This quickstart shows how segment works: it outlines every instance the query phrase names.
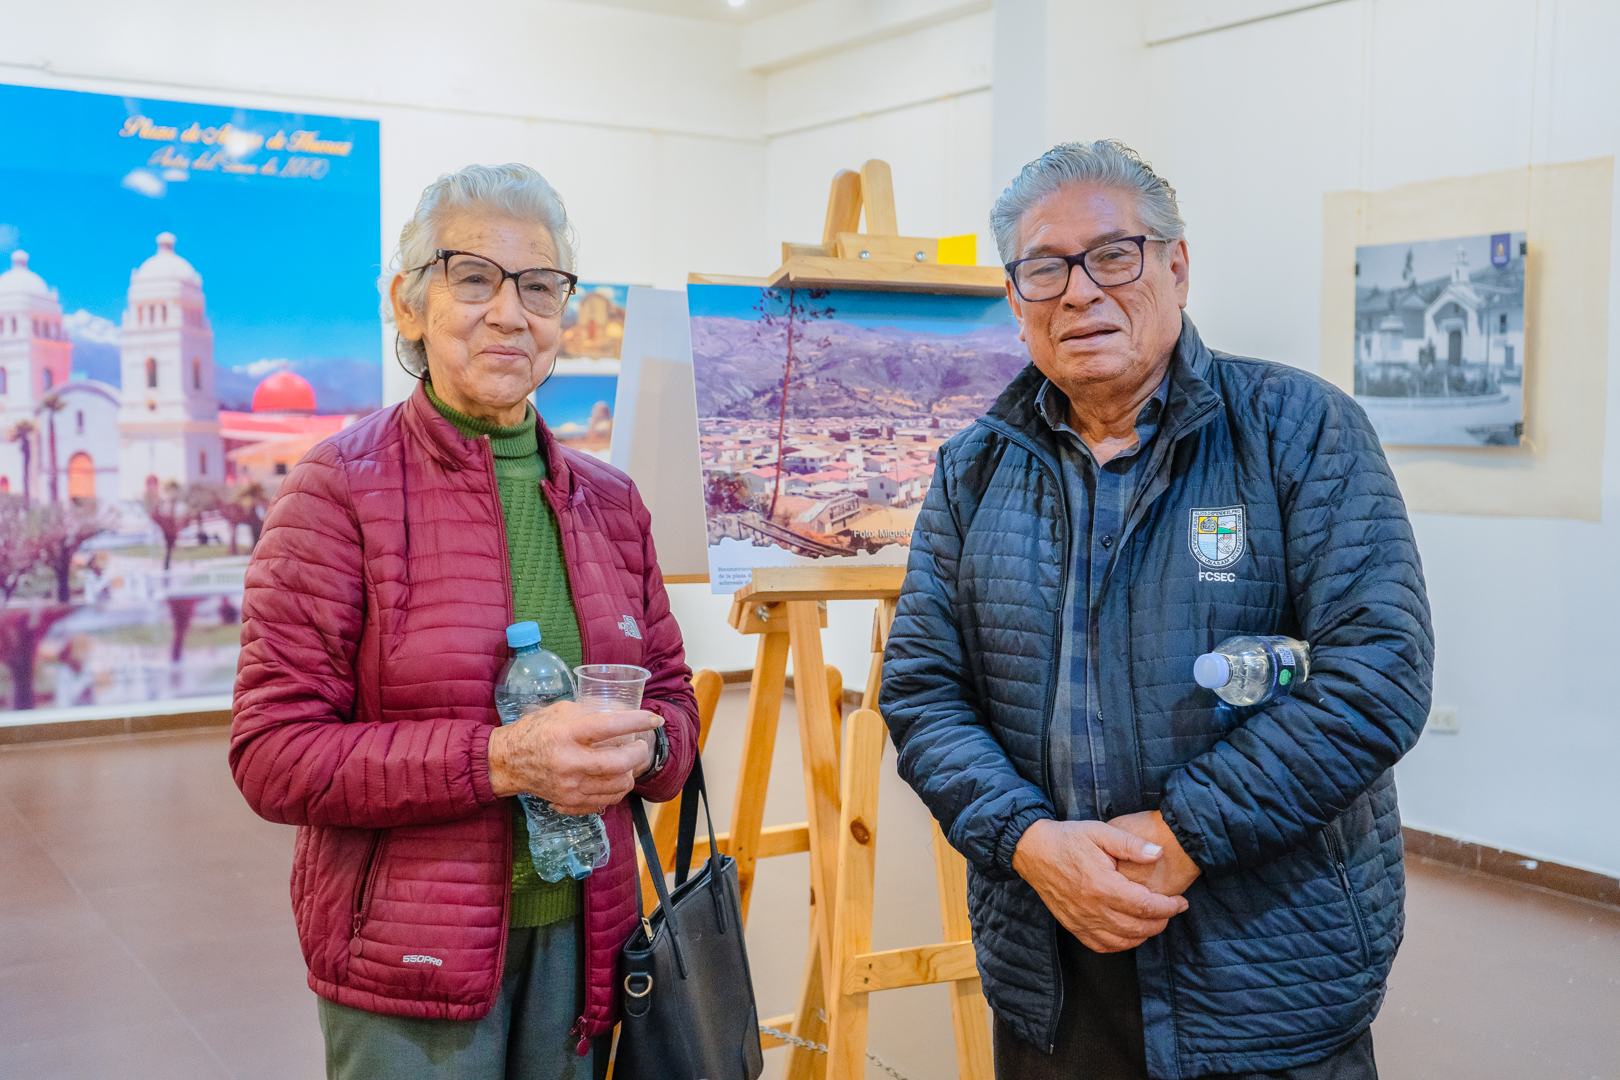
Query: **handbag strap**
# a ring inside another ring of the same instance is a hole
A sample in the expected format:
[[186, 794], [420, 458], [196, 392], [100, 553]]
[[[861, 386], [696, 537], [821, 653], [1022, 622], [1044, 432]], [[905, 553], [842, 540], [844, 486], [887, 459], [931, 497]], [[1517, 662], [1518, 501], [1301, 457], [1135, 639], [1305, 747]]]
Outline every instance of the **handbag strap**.
[[695, 842], [697, 805], [701, 796], [709, 835], [711, 856], [719, 854], [710, 804], [707, 796], [700, 755], [695, 755], [691, 771], [682, 790], [680, 813], [674, 868], [676, 887], [683, 885], [689, 876]]
[[[647, 860], [651, 878], [659, 898], [659, 905], [668, 929], [679, 973], [683, 979], [687, 977], [686, 966], [680, 949], [674, 909], [664, 878], [664, 874], [650, 829], [641, 797], [632, 793], [627, 797], [640, 846]], [[649, 921], [642, 916], [643, 928], [647, 935], [649, 948], [652, 943], [652, 933]], [[640, 906], [640, 873], [635, 876], [639, 908]]]

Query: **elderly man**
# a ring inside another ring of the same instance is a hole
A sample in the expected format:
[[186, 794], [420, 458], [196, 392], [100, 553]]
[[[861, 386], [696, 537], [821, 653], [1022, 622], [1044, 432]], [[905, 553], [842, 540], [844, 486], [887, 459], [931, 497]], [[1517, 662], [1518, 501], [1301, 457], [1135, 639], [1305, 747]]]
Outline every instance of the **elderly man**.
[[[946, 445], [915, 531], [907, 577], [885, 659], [882, 707], [899, 750], [899, 767], [970, 862], [970, 903], [983, 986], [994, 1009], [997, 1078], [1376, 1077], [1369, 1032], [1401, 934], [1404, 873], [1392, 765], [1417, 741], [1431, 698], [1432, 632], [1418, 556], [1401, 497], [1369, 422], [1348, 395], [1292, 367], [1211, 351], [1185, 316], [1190, 261], [1173, 189], [1125, 145], [1111, 141], [1060, 145], [1026, 167], [996, 203], [991, 221], [1008, 273], [1008, 298], [1032, 362], [981, 420]], [[1193, 659], [1235, 633], [1288, 634], [1311, 644], [1310, 677], [1290, 695], [1256, 707], [1233, 708], [1193, 681]], [[1234, 547], [1215, 560], [1197, 544], [1195, 519], [1217, 510], [1237, 528]]]

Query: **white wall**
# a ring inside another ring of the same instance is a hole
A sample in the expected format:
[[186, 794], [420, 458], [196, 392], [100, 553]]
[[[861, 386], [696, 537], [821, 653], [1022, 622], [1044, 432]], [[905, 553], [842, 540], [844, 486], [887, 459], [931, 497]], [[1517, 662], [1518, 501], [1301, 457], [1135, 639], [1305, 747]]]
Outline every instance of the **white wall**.
[[[137, 6], [105, 0], [9, 6], [0, 46], [0, 82], [379, 119], [381, 126], [383, 264], [425, 184], [441, 173], [471, 162], [524, 161], [543, 172], [564, 196], [579, 236], [579, 270], [585, 278], [681, 288], [695, 265], [763, 273], [764, 151], [760, 77], [741, 69], [737, 26], [560, 0], [497, 0], [462, 8], [428, 0], [202, 5], [184, 0], [152, 0]], [[392, 361], [392, 333], [384, 350], [387, 401], [403, 396], [410, 384]]]
[[[1044, 141], [1117, 135], [1136, 146], [1179, 188], [1196, 270], [1190, 312], [1216, 346], [1317, 368], [1323, 193], [1615, 154], [1620, 148], [1620, 73], [1608, 55], [1620, 35], [1620, 5], [1590, 0], [1347, 0], [1146, 46], [1144, 28], [1237, 11], [1242, 18], [1290, 6], [1277, 0], [1130, 3], [1096, 0], [948, 0], [822, 0], [740, 27], [559, 0], [498, 0], [454, 13], [436, 1], [211, 6], [154, 0], [135, 9], [107, 0], [69, 5], [11, 5], [0, 45], [0, 82], [376, 118], [382, 126], [383, 237], [394, 237], [426, 181], [468, 161], [526, 160], [548, 174], [571, 204], [585, 276], [679, 288], [689, 270], [763, 274], [779, 262], [779, 241], [819, 238], [831, 173], [879, 156], [893, 165], [901, 231], [919, 236], [977, 232], [982, 264], [995, 260], [985, 223], [990, 199], [1031, 139], [1028, 118], [1044, 117]], [[1619, 546], [1620, 357], [1610, 335], [1603, 524], [1414, 515], [1436, 615], [1436, 703], [1459, 708], [1460, 735], [1427, 735], [1398, 770], [1408, 822], [1546, 858], [1620, 874], [1620, 839], [1606, 824], [1620, 815], [1620, 720], [1603, 676], [1612, 667], [1609, 627], [1620, 602]], [[725, 603], [699, 586], [676, 586], [674, 601], [698, 664], [748, 667], [754, 643], [724, 626]], [[836, 603], [828, 651], [853, 686], [865, 677], [868, 607]]]
[[[1194, 272], [1189, 312], [1213, 346], [1316, 369], [1318, 365], [1323, 195], [1620, 153], [1620, 74], [1609, 53], [1620, 38], [1620, 4], [1580, 0], [1349, 0], [1155, 45], [1143, 45], [1144, 8], [1091, 0], [1049, 0], [1047, 141], [1118, 136], [1140, 149], [1176, 186], [1188, 227]], [[1602, 523], [1415, 514], [1414, 520], [1429, 586], [1437, 637], [1436, 704], [1459, 709], [1460, 734], [1428, 734], [1397, 769], [1404, 816], [1410, 825], [1620, 875], [1620, 782], [1620, 715], [1606, 674], [1616, 669], [1612, 629], [1620, 601], [1620, 522], [1620, 354], [1610, 333]], [[1079, 66], [1058, 70], [1081, 42], [1080, 56], [1115, 56], [1125, 76], [1100, 89]], [[1611, 255], [1610, 325], [1614, 326], [1620, 273]]]
[[[987, 226], [989, 185], [990, 94], [994, 16], [988, 11], [972, 10], [951, 18], [765, 72], [766, 192], [765, 256], [773, 266], [780, 263], [780, 241], [820, 242], [831, 179], [839, 169], [856, 169], [871, 157], [886, 160], [892, 167], [900, 234], [924, 236], [979, 234], [979, 262], [993, 262]], [[837, 0], [820, 0], [796, 11], [812, 10]]]
[[[987, 227], [990, 183], [989, 157], [993, 16], [985, 4], [955, 0], [882, 0], [856, 5], [847, 0], [819, 0], [749, 25], [742, 56], [764, 79], [765, 225], [754, 259], [772, 269], [781, 263], [781, 241], [820, 242], [831, 178], [839, 169], [856, 169], [869, 158], [881, 158], [892, 166], [899, 229], [903, 235], [934, 236], [977, 234], [980, 263], [995, 261]], [[724, 670], [752, 667], [757, 640], [736, 635], [726, 624], [730, 598], [710, 596], [708, 585], [671, 586], [672, 605], [686, 635], [691, 663]], [[872, 603], [840, 600], [831, 604], [824, 641], [827, 660], [841, 670], [848, 688], [862, 687], [867, 679]], [[700, 264], [693, 269], [739, 273], [738, 264]]]

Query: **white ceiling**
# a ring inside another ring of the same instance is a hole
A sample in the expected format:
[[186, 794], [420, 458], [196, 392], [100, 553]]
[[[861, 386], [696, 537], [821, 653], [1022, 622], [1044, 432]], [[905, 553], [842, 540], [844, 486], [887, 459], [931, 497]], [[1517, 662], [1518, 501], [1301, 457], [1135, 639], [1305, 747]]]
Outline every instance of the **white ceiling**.
[[708, 19], [736, 23], [745, 23], [798, 6], [811, 0], [745, 0], [739, 7], [733, 7], [725, 0], [580, 0], [585, 2], [690, 18]]

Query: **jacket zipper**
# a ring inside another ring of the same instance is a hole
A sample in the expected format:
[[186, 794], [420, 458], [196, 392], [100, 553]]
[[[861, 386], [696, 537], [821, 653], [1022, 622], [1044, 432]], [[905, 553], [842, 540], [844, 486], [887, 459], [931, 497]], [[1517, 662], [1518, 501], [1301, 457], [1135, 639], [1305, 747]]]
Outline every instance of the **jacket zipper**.
[[1364, 965], [1371, 966], [1370, 942], [1363, 918], [1358, 899], [1349, 879], [1343, 848], [1334, 827], [1331, 825], [1324, 829], [1328, 849], [1341, 885], [1345, 893], [1355, 926], [1361, 948]]
[[[546, 491], [548, 484], [552, 486], [553, 475], [549, 460], [546, 464], [546, 477], [540, 484], [540, 495], [551, 511], [555, 519], [564, 561], [565, 576], [569, 583], [571, 603], [581, 630], [581, 664], [589, 663], [591, 650], [586, 630], [588, 624], [579, 610], [580, 592], [574, 579], [575, 571], [569, 549], [570, 532], [563, 527], [562, 512]], [[586, 1018], [582, 1011], [570, 1029], [570, 1035], [578, 1037], [579, 1041], [575, 1048], [576, 1055], [582, 1057], [589, 1053], [591, 1039], [585, 1032]], [[587, 879], [580, 886], [581, 918], [588, 929], [592, 913], [591, 897], [592, 892]], [[590, 958], [588, 948], [583, 965], [587, 993], [583, 996], [588, 999], [590, 972]], [[508, 879], [510, 879], [511, 843], [510, 838], [507, 845], [508, 853]], [[571, 496], [564, 502], [564, 509], [573, 509], [573, 500]], [[502, 523], [502, 541], [506, 542], [503, 512], [499, 517]], [[508, 598], [511, 605], [510, 571], [508, 567]], [[497, 970], [504, 970], [504, 941], [503, 937], [501, 966]], [[493, 454], [490, 448], [490, 468], [493, 477]], [[541, 440], [542, 450], [545, 443]], [[497, 493], [497, 510], [499, 501]], [[591, 937], [587, 931], [586, 938]]]
[[[1060, 567], [1060, 597], [1066, 597], [1072, 559], [1067, 492], [1060, 469], [1055, 469], [1044, 451], [1024, 433], [997, 418], [982, 417], [979, 421], [1027, 451], [1055, 483], [1062, 509], [1060, 524], [1065, 556]], [[1050, 730], [1062, 649], [1056, 647], [1049, 669], [1042, 716], [1041, 757], [1041, 776], [1051, 785], [1049, 750]], [[1174, 443], [1200, 426], [1216, 406], [1210, 405], [1203, 411], [1184, 422], [1171, 438], [1171, 450], [1166, 452], [1161, 470], [1172, 456]], [[1057, 989], [1057, 1007], [1047, 1027], [1047, 1041], [1049, 1050], [1055, 1043], [1064, 995], [1060, 977]], [[1054, 919], [1051, 941], [1052, 954], [1060, 969], [1058, 928]], [[1054, 645], [1063, 632], [1061, 600], [1054, 620]], [[1131, 531], [1136, 523], [1138, 505], [1132, 509], [1126, 532]], [[1110, 571], [1117, 559], [1110, 559]], [[1089, 613], [1090, 600], [1087, 596], [1086, 601]], [[1122, 551], [1125, 537], [1120, 538]], [[1156, 471], [1150, 481], [1158, 476]]]
[[[563, 510], [571, 510], [578, 514], [578, 507], [573, 496], [569, 494], [560, 510], [545, 489], [553, 478], [548, 463], [547, 480], [541, 484], [541, 495], [551, 509], [556, 520], [564, 561], [565, 574], [569, 583], [572, 604], [581, 630], [581, 664], [591, 663], [592, 650], [586, 628], [589, 624], [583, 617], [579, 607], [581, 593], [575, 580], [575, 569], [569, 546], [571, 539], [577, 545], [577, 532], [565, 530], [562, 518]], [[579, 1037], [575, 1050], [577, 1056], [584, 1057], [590, 1052], [590, 1037], [586, 1032], [587, 1020], [583, 1010], [570, 1030], [570, 1035]], [[592, 894], [588, 876], [580, 886], [581, 917], [587, 929], [586, 938], [590, 937], [588, 930], [593, 913]], [[589, 948], [582, 964], [586, 991], [582, 998], [587, 1001], [591, 974]]]
[[[505, 931], [510, 921], [511, 887], [514, 869], [514, 831], [509, 810], [503, 821], [504, 842], [502, 846], [504, 871], [502, 879], [502, 932], [499, 936], [492, 997], [498, 994], [503, 977], [508, 935]], [[503, 508], [500, 500], [497, 480], [495, 476], [492, 444], [487, 434], [481, 440], [502, 551], [509, 551]], [[510, 561], [502, 560], [504, 591], [508, 613], [507, 621], [510, 626], [515, 618]]]
[[[1059, 496], [1062, 513], [1059, 520], [1059, 530], [1065, 553], [1060, 568], [1059, 606], [1054, 618], [1054, 646], [1063, 632], [1063, 610], [1062, 597], [1066, 597], [1070, 572], [1069, 544], [1070, 538], [1067, 492], [1059, 469], [1054, 469], [1041, 449], [1023, 433], [999, 422], [981, 418], [982, 422], [1028, 452], [1053, 481]], [[1041, 776], [1049, 788], [1054, 783], [1050, 774], [1049, 746], [1050, 730], [1062, 649], [1055, 647], [1047, 678], [1042, 715], [1042, 733], [1040, 741]], [[1059, 934], [1060, 926], [1054, 916], [1050, 938], [1051, 955], [1058, 973], [1056, 984], [1056, 1004], [1046, 1028], [1047, 1053], [1053, 1053], [1064, 1000]]]
[[376, 828], [373, 833], [358, 879], [354, 903], [349, 951], [351, 956], [358, 956], [361, 949], [360, 932], [369, 915], [369, 910], [380, 860], [379, 856], [385, 830]]

